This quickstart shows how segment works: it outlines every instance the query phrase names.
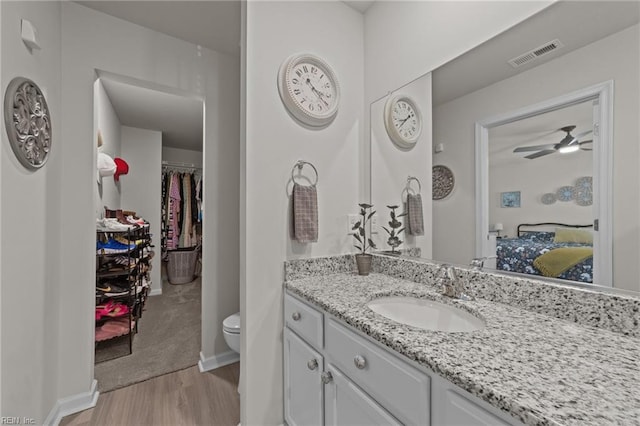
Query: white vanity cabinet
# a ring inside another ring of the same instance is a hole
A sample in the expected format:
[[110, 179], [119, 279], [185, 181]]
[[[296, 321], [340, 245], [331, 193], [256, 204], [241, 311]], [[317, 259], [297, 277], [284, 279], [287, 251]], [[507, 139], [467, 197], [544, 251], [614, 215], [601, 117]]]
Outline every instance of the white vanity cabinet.
[[392, 416], [369, 396], [343, 374], [340, 371], [336, 366], [328, 363], [327, 367], [329, 378], [325, 386], [325, 424], [334, 426], [341, 425], [401, 425], [401, 423]]
[[433, 373], [428, 373], [402, 358], [398, 354], [354, 330], [338, 320], [314, 308], [290, 294], [285, 294], [284, 365], [285, 421], [289, 426], [306, 425], [421, 425], [446, 426], [481, 425], [501, 426], [518, 424], [511, 417]]
[[285, 420], [289, 426], [304, 425], [322, 425], [324, 412], [323, 395], [323, 388], [321, 382], [321, 376], [324, 364], [323, 357], [288, 328], [284, 329], [284, 358], [285, 366], [284, 370], [285, 390]]

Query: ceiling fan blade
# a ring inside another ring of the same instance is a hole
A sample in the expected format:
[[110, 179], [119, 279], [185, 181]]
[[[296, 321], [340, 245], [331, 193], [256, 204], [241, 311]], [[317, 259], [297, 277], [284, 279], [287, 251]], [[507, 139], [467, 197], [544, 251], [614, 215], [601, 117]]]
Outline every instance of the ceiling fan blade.
[[593, 148], [588, 148], [582, 146], [586, 144], [590, 144], [594, 141], [592, 140], [587, 140], [585, 141], [579, 142], [579, 148], [584, 151], [593, 151]]
[[525, 158], [529, 159], [533, 159], [550, 154], [557, 152], [555, 149], [546, 149], [524, 157]]
[[593, 132], [593, 130], [587, 130], [587, 131], [580, 133], [575, 136], [575, 139], [580, 139], [580, 138], [589, 134]]
[[551, 149], [556, 145], [554, 144], [544, 144], [546, 145], [528, 146], [515, 148], [513, 151], [514, 153], [519, 152], [538, 151], [543, 150], [547, 150]]

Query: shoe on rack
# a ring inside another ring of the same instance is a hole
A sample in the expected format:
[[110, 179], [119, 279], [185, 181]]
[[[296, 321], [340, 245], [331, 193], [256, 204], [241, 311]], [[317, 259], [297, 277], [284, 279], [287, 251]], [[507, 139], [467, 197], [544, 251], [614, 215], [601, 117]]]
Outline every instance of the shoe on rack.
[[129, 313], [129, 309], [127, 305], [120, 303], [114, 303], [113, 308], [110, 312], [106, 313], [106, 316], [114, 318], [121, 317]]
[[126, 296], [130, 293], [130, 289], [123, 286], [112, 284], [111, 285], [111, 290], [107, 292], [104, 293], [105, 296], [110, 297]]
[[96, 290], [101, 292], [104, 293], [109, 292], [113, 289], [107, 284], [96, 284]]
[[131, 250], [135, 249], [136, 245], [134, 244], [124, 244], [117, 241], [113, 239], [109, 239], [109, 241], [105, 243], [98, 241], [97, 244], [97, 248], [98, 254], [103, 254], [126, 253]]
[[109, 300], [107, 303], [100, 305], [96, 305], [95, 310], [95, 320], [99, 320], [113, 310], [115, 303], [113, 300]]
[[104, 206], [105, 212], [104, 218], [116, 218], [116, 210], [111, 210], [106, 206]]

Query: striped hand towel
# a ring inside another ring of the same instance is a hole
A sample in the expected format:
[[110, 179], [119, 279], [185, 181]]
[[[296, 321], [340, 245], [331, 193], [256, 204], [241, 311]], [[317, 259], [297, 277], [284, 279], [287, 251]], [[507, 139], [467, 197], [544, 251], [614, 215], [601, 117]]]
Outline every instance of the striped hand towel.
[[318, 238], [318, 217], [317, 192], [315, 186], [304, 186], [296, 183], [293, 188], [293, 206], [294, 236], [296, 240], [301, 243], [317, 242]]
[[421, 195], [419, 194], [407, 194], [408, 229], [410, 235], [419, 236], [424, 235], [424, 228], [423, 213]]

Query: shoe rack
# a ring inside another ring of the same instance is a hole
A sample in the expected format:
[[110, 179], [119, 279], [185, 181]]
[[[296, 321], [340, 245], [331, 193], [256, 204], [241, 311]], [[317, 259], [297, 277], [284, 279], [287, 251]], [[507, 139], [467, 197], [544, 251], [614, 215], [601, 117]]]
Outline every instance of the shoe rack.
[[[153, 255], [149, 223], [143, 225], [132, 225], [126, 231], [100, 228], [96, 231], [96, 259], [95, 340], [96, 360], [104, 361], [133, 353], [133, 337], [138, 331], [138, 326], [148, 294], [150, 285], [150, 261]], [[104, 350], [106, 354], [109, 349], [121, 344], [128, 344], [128, 353], [108, 357], [98, 356], [98, 351]]]

